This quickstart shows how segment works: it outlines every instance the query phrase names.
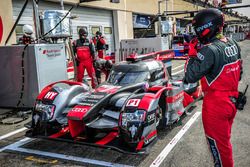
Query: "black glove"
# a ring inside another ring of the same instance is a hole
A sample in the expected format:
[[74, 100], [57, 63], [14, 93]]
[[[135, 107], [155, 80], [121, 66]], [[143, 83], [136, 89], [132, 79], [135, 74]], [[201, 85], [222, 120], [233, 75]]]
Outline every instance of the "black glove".
[[245, 92], [239, 92], [238, 99], [237, 97], [236, 104], [236, 108], [239, 110], [243, 110], [244, 108], [245, 103], [246, 105], [247, 100], [246, 93], [248, 89], [248, 85], [247, 85], [244, 91]]
[[245, 105], [247, 101], [247, 97], [243, 94], [245, 93], [239, 92], [239, 95], [236, 102], [236, 108], [239, 110], [243, 110]]

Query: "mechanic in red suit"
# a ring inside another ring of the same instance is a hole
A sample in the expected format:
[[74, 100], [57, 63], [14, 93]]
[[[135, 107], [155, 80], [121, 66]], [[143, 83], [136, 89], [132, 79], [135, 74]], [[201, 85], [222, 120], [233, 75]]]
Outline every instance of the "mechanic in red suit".
[[96, 36], [93, 40], [96, 47], [96, 49], [98, 53], [98, 57], [104, 59], [106, 47], [106, 42], [100, 31], [97, 31], [96, 34]]
[[35, 42], [34, 41], [34, 40], [32, 36], [33, 32], [33, 27], [31, 25], [27, 25], [27, 24], [23, 26], [23, 33], [24, 35], [20, 38], [19, 39], [19, 44], [27, 45]]
[[78, 82], [82, 82], [84, 75], [85, 69], [86, 69], [88, 74], [91, 79], [91, 85], [93, 89], [97, 86], [97, 83], [93, 63], [96, 59], [95, 58], [95, 51], [94, 47], [93, 42], [88, 39], [87, 40], [88, 33], [86, 30], [81, 28], [80, 30], [79, 28], [79, 39], [76, 40], [73, 44], [74, 51], [76, 55], [77, 67], [77, 80]]
[[113, 64], [112, 65], [112, 61], [110, 60], [100, 59], [100, 58], [96, 60], [95, 65], [96, 75], [98, 84], [102, 83], [101, 82], [101, 75], [102, 73], [105, 74], [105, 79], [106, 81], [108, 77]]
[[[202, 110], [202, 117], [203, 125], [208, 144], [214, 160], [214, 166], [219, 167], [233, 167], [234, 165], [232, 151], [232, 146], [230, 141], [232, 124], [237, 111], [236, 107], [236, 103], [238, 96], [238, 86], [242, 71], [242, 63], [240, 53], [240, 49], [238, 45], [234, 40], [224, 37], [221, 32], [224, 24], [224, 17], [221, 11], [214, 9], [205, 9], [198, 12], [192, 22], [195, 31], [198, 38], [197, 41], [193, 40], [190, 45], [189, 59], [187, 63], [184, 80], [185, 83], [194, 83], [201, 79], [202, 90], [204, 95]], [[196, 55], [194, 47], [195, 48], [199, 40], [204, 45]]]

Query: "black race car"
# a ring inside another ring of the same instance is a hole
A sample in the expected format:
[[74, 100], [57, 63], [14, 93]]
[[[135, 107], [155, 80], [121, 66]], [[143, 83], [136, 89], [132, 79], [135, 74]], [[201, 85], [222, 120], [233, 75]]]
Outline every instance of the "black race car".
[[108, 78], [108, 80], [92, 91], [85, 85], [81, 83], [69, 81], [63, 81], [54, 83], [44, 88], [37, 98], [35, 106], [32, 115], [32, 122], [26, 135], [33, 137], [43, 137], [83, 143], [91, 145], [113, 148], [122, 151], [137, 152], [141, 152], [145, 150], [149, 144], [157, 138], [157, 130], [162, 129], [175, 122], [177, 122], [182, 114], [189, 109], [200, 95], [200, 87], [195, 83], [191, 87], [183, 84], [182, 80], [178, 79], [171, 79], [162, 61], [154, 59], [144, 60], [138, 60], [138, 57], [131, 57], [127, 61], [114, 65]]

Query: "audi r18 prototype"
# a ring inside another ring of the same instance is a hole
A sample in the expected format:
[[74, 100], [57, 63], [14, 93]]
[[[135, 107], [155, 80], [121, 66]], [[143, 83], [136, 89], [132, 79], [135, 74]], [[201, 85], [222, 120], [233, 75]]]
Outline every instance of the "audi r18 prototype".
[[69, 81], [63, 81], [52, 84], [43, 89], [37, 98], [35, 106], [33, 110], [31, 125], [26, 135], [33, 137], [43, 137], [78, 142], [98, 146], [114, 148], [121, 151], [136, 152], [143, 152], [152, 141], [157, 138], [157, 133], [158, 129], [163, 129], [169, 125], [178, 121], [181, 115], [190, 108], [199, 96], [200, 89], [197, 83], [191, 86], [184, 85], [182, 81], [177, 79], [173, 80], [168, 74], [162, 61], [156, 60], [150, 60], [138, 61], [134, 57], [128, 61], [114, 65], [108, 78], [108, 80], [92, 91], [85, 85], [81, 83]]

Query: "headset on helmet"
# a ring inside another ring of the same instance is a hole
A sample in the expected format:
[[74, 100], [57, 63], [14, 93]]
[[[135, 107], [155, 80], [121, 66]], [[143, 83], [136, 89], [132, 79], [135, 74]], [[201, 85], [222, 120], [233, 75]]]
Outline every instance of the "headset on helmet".
[[214, 37], [219, 33], [222, 31], [224, 23], [224, 17], [223, 13], [220, 10], [212, 8], [210, 9], [205, 9], [198, 12], [195, 16], [192, 22], [193, 27], [200, 42], [204, 44], [209, 43], [213, 37]]
[[33, 33], [33, 27], [31, 25], [27, 25], [27, 24], [23, 26], [23, 33], [28, 36], [31, 36]]
[[84, 36], [88, 36], [88, 33], [86, 29], [82, 28], [80, 28], [78, 32], [78, 33], [80, 37]]

